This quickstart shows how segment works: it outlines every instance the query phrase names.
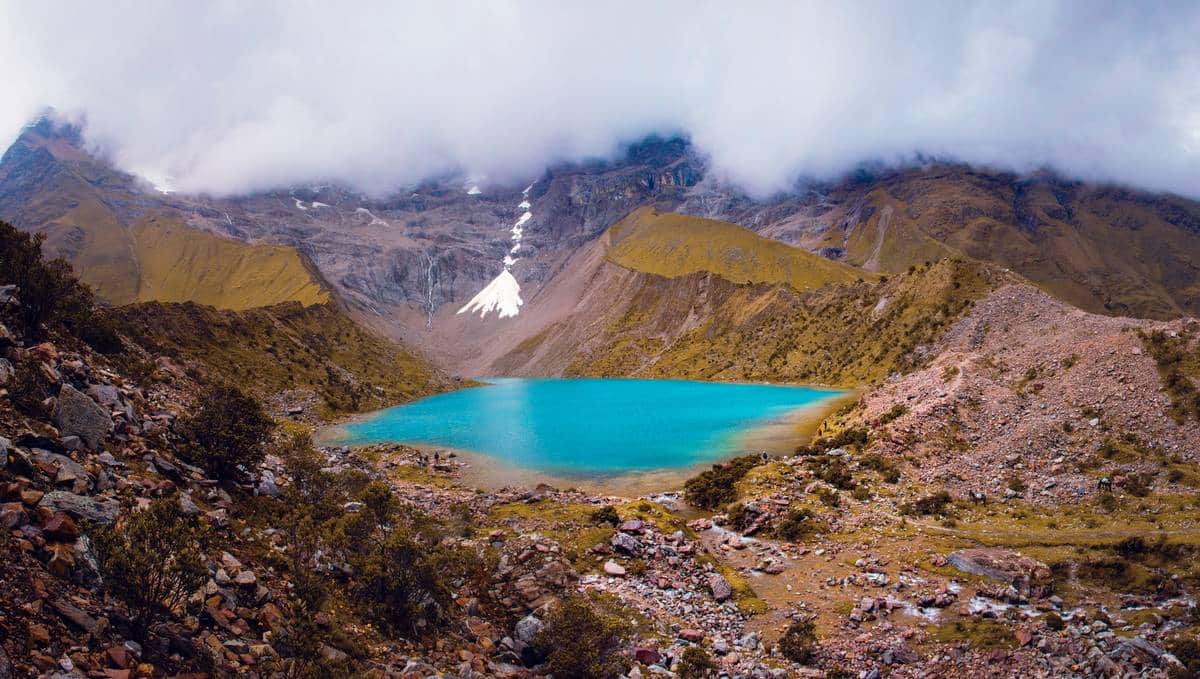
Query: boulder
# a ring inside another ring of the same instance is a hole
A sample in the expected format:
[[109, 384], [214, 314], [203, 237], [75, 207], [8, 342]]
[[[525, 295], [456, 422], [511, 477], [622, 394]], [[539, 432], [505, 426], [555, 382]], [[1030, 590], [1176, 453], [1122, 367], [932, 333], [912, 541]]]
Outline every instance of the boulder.
[[624, 576], [626, 573], [626, 569], [615, 562], [610, 560], [603, 565], [604, 572], [609, 575], [616, 576]]
[[111, 413], [120, 413], [130, 421], [134, 420], [134, 412], [132, 407], [121, 393], [118, 388], [110, 384], [94, 384], [89, 387], [86, 393]]
[[622, 532], [618, 532], [611, 538], [611, 545], [617, 550], [636, 557], [642, 553], [643, 547], [639, 541], [627, 533]]
[[960, 550], [952, 553], [946, 558], [947, 563], [963, 572], [1011, 584], [1019, 588], [1026, 588], [1032, 584], [1049, 580], [1051, 574], [1048, 565], [1014, 551], [996, 548], [975, 548]]
[[52, 511], [62, 511], [77, 519], [85, 520], [104, 525], [110, 525], [115, 521], [118, 511], [118, 502], [113, 499], [99, 499], [77, 495], [71, 492], [56, 490], [45, 494], [40, 500], [39, 506], [45, 507]]
[[7, 384], [14, 374], [14, 366], [6, 359], [0, 358], [0, 386]]
[[733, 592], [731, 584], [722, 576], [714, 573], [709, 577], [708, 586], [715, 600], [719, 602], [725, 601], [732, 597]]
[[98, 447], [112, 429], [113, 425], [110, 413], [103, 407], [69, 384], [64, 384], [60, 390], [53, 414], [53, 420], [63, 436], [77, 436], [93, 449]]
[[514, 629], [514, 633], [517, 639], [525, 644], [532, 644], [535, 638], [544, 628], [544, 623], [534, 615], [530, 614], [517, 622]]

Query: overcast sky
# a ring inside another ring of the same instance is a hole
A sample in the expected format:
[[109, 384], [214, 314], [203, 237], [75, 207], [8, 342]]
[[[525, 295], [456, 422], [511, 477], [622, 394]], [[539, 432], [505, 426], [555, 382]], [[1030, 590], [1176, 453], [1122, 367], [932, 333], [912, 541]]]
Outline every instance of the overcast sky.
[[6, 144], [45, 105], [86, 122], [86, 139], [127, 170], [172, 180], [179, 190], [237, 193], [321, 179], [337, 179], [377, 193], [445, 171], [463, 171], [506, 182], [525, 181], [556, 160], [611, 155], [620, 145], [650, 133], [688, 133], [722, 176], [759, 195], [787, 187], [799, 176], [830, 177], [864, 161], [898, 162], [918, 152], [1020, 170], [1050, 165], [1066, 174], [1200, 196], [1200, 2], [861, 2], [420, 2], [23, 2], [0, 0], [0, 143]]

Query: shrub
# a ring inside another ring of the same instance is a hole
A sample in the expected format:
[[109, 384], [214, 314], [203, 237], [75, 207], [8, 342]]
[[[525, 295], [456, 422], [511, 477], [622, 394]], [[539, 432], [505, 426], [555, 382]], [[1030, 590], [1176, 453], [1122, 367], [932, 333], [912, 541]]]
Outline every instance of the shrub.
[[629, 661], [620, 653], [632, 631], [627, 624], [615, 617], [598, 612], [579, 594], [564, 599], [547, 614], [543, 628], [534, 639], [533, 646], [545, 660], [545, 669], [556, 676], [584, 679], [609, 679], [620, 676], [629, 669]]
[[780, 653], [786, 658], [794, 662], [807, 665], [814, 657], [816, 648], [816, 641], [815, 626], [811, 620], [798, 620], [791, 623], [780, 640], [779, 645]]
[[610, 505], [605, 505], [598, 508], [591, 513], [591, 520], [597, 524], [609, 524], [613, 526], [618, 526], [621, 522], [620, 518], [615, 508]]
[[262, 461], [265, 455], [265, 441], [274, 425], [262, 410], [258, 402], [233, 385], [219, 385], [210, 388], [203, 394], [197, 411], [180, 423], [179, 430], [183, 438], [183, 453], [188, 459], [202, 466], [217, 479], [237, 479], [243, 469], [249, 470]]
[[894, 462], [885, 458], [879, 454], [871, 454], [862, 458], [860, 464], [865, 468], [870, 469], [879, 473], [883, 480], [890, 484], [898, 483], [901, 477], [901, 472]]
[[682, 679], [705, 679], [717, 672], [717, 666], [706, 650], [699, 646], [690, 646], [683, 653], [675, 673]]
[[25, 233], [0, 220], [0, 284], [16, 284], [21, 303], [16, 314], [20, 329], [27, 339], [36, 341], [45, 337], [48, 329], [57, 328], [66, 330], [103, 353], [115, 353], [122, 348], [111, 322], [95, 313], [95, 300], [91, 289], [77, 280], [69, 264], [63, 259], [46, 260], [42, 252], [45, 235]]
[[125, 513], [125, 518], [114, 527], [97, 527], [92, 536], [98, 565], [108, 591], [128, 606], [135, 637], [143, 640], [154, 625], [204, 584], [208, 574], [201, 559], [202, 530], [195, 518], [183, 515], [175, 498], [153, 500], [146, 510]]
[[51, 396], [51, 384], [35, 361], [28, 360], [18, 362], [14, 368], [14, 372], [7, 386], [11, 402], [18, 411], [33, 417], [44, 415], [44, 409], [43, 402]]
[[290, 474], [291, 482], [284, 490], [284, 498], [290, 512], [308, 516], [316, 523], [324, 522], [340, 513], [338, 503], [342, 495], [339, 480], [335, 475], [322, 470], [327, 466], [327, 460], [314, 448], [310, 434], [306, 432], [292, 432], [284, 435], [275, 445], [273, 451], [284, 463]]
[[812, 442], [806, 446], [800, 446], [795, 451], [797, 455], [819, 455], [836, 448], [849, 447], [863, 447], [869, 440], [869, 431], [864, 428], [850, 428], [841, 431], [832, 436], [823, 437]]
[[885, 425], [905, 415], [909, 410], [908, 406], [903, 404], [896, 404], [889, 410], [882, 415], [879, 420], [879, 425]]
[[1180, 633], [1168, 640], [1166, 647], [1182, 665], [1173, 669], [1171, 675], [1172, 679], [1191, 679], [1200, 676], [1200, 636], [1194, 634]]
[[840, 504], [840, 499], [839, 494], [834, 490], [824, 486], [816, 488], [815, 493], [821, 502], [827, 506], [832, 507], [838, 507]]
[[1065, 623], [1061, 616], [1053, 611], [1044, 616], [1043, 620], [1049, 630], [1060, 631], [1065, 628]]
[[855, 483], [848, 465], [839, 457], [823, 455], [819, 455], [810, 458], [807, 462], [808, 467], [813, 471], [816, 477], [832, 486], [844, 490], [852, 489]]
[[773, 528], [772, 533], [776, 538], [792, 542], [797, 542], [806, 538], [814, 532], [817, 528], [815, 520], [811, 512], [804, 509], [797, 509], [790, 512]]
[[952, 499], [948, 492], [943, 490], [915, 501], [903, 504], [900, 508], [901, 513], [912, 516], [939, 515], [944, 513], [951, 503]]
[[725, 463], [717, 465], [688, 480], [685, 484], [685, 501], [696, 507], [706, 509], [715, 509], [736, 500], [736, 484], [752, 469], [760, 463], [759, 456], [750, 455], [736, 458]]
[[477, 562], [464, 550], [442, 544], [442, 534], [437, 525], [416, 509], [401, 505], [384, 482], [372, 481], [355, 498], [364, 504], [362, 511], [342, 516], [333, 530], [333, 539], [354, 572], [350, 589], [352, 594], [382, 626], [411, 634], [427, 633], [442, 626], [447, 620], [454, 593], [449, 584], [453, 578], [465, 578]]
[[1131, 495], [1138, 497], [1146, 497], [1151, 494], [1153, 486], [1154, 475], [1149, 473], [1137, 473], [1126, 476], [1122, 485], [1122, 488]]

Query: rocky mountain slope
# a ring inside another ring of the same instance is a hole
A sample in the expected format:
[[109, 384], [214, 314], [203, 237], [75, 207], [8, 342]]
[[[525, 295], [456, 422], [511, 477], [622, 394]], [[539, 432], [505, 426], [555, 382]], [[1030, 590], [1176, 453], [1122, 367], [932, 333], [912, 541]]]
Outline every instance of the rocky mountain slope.
[[[685, 141], [651, 139], [633, 146], [617, 160], [557, 166], [516, 186], [477, 185], [454, 177], [400, 189], [385, 197], [367, 196], [329, 183], [238, 197], [220, 198], [162, 193], [89, 154], [76, 131], [44, 121], [26, 131], [0, 163], [0, 213], [24, 228], [47, 231], [54, 249], [73, 259], [106, 299], [120, 301], [143, 298], [197, 301], [210, 287], [198, 280], [222, 258], [206, 254], [139, 257], [130, 231], [151, 219], [189, 237], [171, 247], [192, 251], [193, 229], [251, 243], [288, 245], [303, 254], [296, 266], [279, 263], [280, 251], [255, 248], [248, 269], [279, 271], [269, 299], [240, 300], [236, 283], [201, 300], [236, 309], [291, 299], [313, 302], [311, 280], [302, 271], [311, 260], [315, 280], [324, 281], [375, 327], [431, 355], [443, 368], [465, 375], [488, 367], [498, 356], [489, 348], [490, 361], [446, 345], [445, 337], [467, 335], [471, 348], [531, 339], [522, 315], [468, 324], [454, 313], [508, 268], [524, 301], [542, 296], [566, 302], [564, 294], [543, 288], [569, 279], [563, 276], [610, 227], [641, 207], [739, 224], [761, 235], [873, 273], [893, 274], [948, 257], [967, 258], [1010, 269], [1071, 304], [1099, 313], [1164, 318], [1200, 311], [1195, 293], [1200, 242], [1200, 207], [1188, 199], [1074, 182], [1048, 173], [1021, 176], [937, 162], [893, 170], [862, 170], [838, 182], [802, 184], [793, 192], [755, 200], [721, 183]], [[155, 271], [155, 261], [177, 262], [185, 280], [135, 282], [142, 261]], [[520, 252], [513, 252], [513, 225], [521, 222]]]
[[102, 298], [116, 305], [140, 301], [193, 301], [225, 308], [242, 309], [294, 300], [308, 305], [330, 299], [320, 277], [297, 250], [287, 246], [253, 244], [188, 227], [147, 182], [116, 170], [102, 160], [85, 152], [78, 130], [43, 119], [23, 133], [0, 160], [0, 217], [26, 230], [45, 232], [48, 253], [67, 259], [80, 276]]

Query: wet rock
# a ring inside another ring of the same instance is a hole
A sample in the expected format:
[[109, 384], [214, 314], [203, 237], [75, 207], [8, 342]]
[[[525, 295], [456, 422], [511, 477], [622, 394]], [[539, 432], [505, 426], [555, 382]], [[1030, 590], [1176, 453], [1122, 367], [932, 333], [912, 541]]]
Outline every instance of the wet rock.
[[110, 413], [90, 398], [69, 384], [64, 384], [61, 388], [54, 408], [53, 419], [56, 426], [64, 436], [78, 436], [92, 449], [98, 448], [113, 427]]

